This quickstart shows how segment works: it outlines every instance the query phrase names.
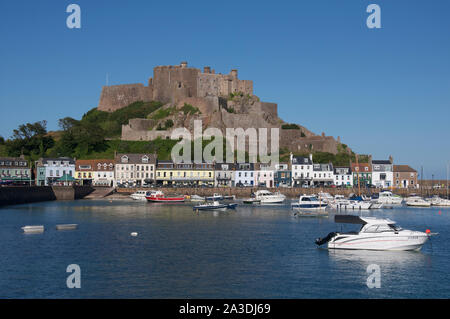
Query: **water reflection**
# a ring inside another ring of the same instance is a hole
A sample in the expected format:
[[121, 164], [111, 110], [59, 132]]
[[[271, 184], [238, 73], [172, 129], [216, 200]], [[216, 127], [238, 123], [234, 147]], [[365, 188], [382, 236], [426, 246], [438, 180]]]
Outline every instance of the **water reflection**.
[[425, 264], [430, 260], [430, 256], [420, 251], [381, 251], [359, 250], [351, 250], [331, 249], [327, 251], [330, 258], [336, 262], [341, 263], [349, 263], [347, 262], [365, 264], [376, 264], [388, 266], [415, 264]]

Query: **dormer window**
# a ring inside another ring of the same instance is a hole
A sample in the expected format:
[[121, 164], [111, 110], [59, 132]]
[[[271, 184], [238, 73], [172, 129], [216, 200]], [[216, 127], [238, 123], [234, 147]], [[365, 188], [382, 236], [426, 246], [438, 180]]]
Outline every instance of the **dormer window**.
[[125, 155], [121, 157], [121, 162], [124, 163], [128, 163], [128, 156]]
[[148, 156], [143, 156], [142, 159], [143, 164], [144, 163], [148, 163], [148, 159], [149, 160]]

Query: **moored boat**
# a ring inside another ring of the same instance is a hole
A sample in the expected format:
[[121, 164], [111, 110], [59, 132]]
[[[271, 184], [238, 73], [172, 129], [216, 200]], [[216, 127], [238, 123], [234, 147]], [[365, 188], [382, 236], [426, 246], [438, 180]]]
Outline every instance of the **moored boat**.
[[44, 232], [44, 226], [42, 225], [36, 225], [34, 226], [25, 226], [20, 229], [22, 229], [24, 233], [40, 233]]
[[285, 195], [284, 195], [279, 192], [273, 193], [267, 190], [259, 190], [255, 192], [255, 194], [254, 199], [259, 200], [262, 204], [273, 203], [281, 203], [286, 199]]
[[138, 191], [130, 195], [131, 198], [135, 200], [141, 200], [145, 201], [147, 196], [150, 196], [151, 192], [149, 191], [144, 191], [140, 190], [142, 191]]
[[190, 201], [193, 202], [201, 202], [205, 201], [205, 197], [204, 197], [197, 195], [191, 195], [190, 197]]
[[181, 195], [163, 195], [165, 194], [161, 191], [155, 191], [157, 192], [153, 192], [148, 196], [146, 196], [147, 201], [152, 202], [183, 202], [185, 201], [185, 197]]
[[223, 196], [217, 193], [214, 193], [213, 196], [209, 196], [205, 197], [206, 200], [215, 201], [222, 200], [223, 198]]
[[429, 207], [431, 206], [431, 202], [424, 200], [422, 197], [418, 196], [411, 196], [407, 198], [405, 202], [407, 206], [416, 207]]
[[431, 205], [441, 207], [446, 207], [450, 206], [450, 201], [449, 199], [445, 199], [440, 197], [436, 195], [430, 199], [430, 201]]
[[405, 230], [395, 224], [395, 222], [389, 219], [376, 218], [372, 217], [362, 217], [351, 215], [335, 215], [335, 223], [358, 224], [362, 226], [358, 232], [331, 232], [326, 237], [316, 239], [315, 243], [319, 246], [326, 244], [328, 249], [347, 249], [370, 250], [392, 250], [396, 251], [411, 250], [420, 250], [423, 245], [429, 238], [433, 234], [428, 230], [425, 232]]
[[195, 206], [193, 208], [194, 211], [207, 210], [218, 210], [235, 209], [237, 205], [238, 204], [233, 203], [231, 204], [227, 204], [219, 203], [218, 201], [214, 201], [212, 202], [211, 202]]
[[328, 205], [327, 203], [320, 200], [315, 196], [313, 195], [302, 195], [301, 197], [300, 195], [298, 202], [293, 203], [291, 204], [291, 208], [295, 209], [308, 210], [324, 210]]

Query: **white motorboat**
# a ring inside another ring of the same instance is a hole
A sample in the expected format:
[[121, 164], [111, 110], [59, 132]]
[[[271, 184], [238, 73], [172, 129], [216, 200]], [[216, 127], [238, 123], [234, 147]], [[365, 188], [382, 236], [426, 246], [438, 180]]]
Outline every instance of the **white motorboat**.
[[316, 239], [316, 244], [320, 246], [326, 244], [329, 249], [348, 249], [371, 250], [392, 250], [396, 251], [413, 250], [420, 250], [423, 245], [431, 235], [436, 235], [427, 230], [427, 232], [414, 231], [410, 230], [405, 230], [396, 225], [395, 222], [389, 219], [385, 219], [370, 217], [362, 217], [351, 215], [335, 215], [335, 223], [357, 224], [361, 225], [359, 232], [348, 232], [344, 233], [336, 232], [329, 233], [326, 237]]
[[146, 198], [148, 195], [149, 197], [152, 192], [150, 191], [144, 191], [140, 190], [142, 191], [138, 191], [130, 195], [131, 198], [135, 200], [139, 200], [146, 201]]
[[222, 204], [217, 201], [212, 201], [214, 202], [211, 202], [195, 206], [193, 208], [194, 211], [207, 210], [218, 210], [235, 209], [237, 205], [236, 203], [228, 204]]
[[79, 224], [58, 224], [60, 225], [56, 225], [56, 229], [59, 230], [72, 230], [77, 229], [78, 225]]
[[291, 204], [291, 208], [295, 209], [308, 210], [324, 210], [328, 205], [327, 203], [320, 200], [315, 196], [313, 195], [302, 195], [301, 197], [300, 195], [298, 202], [294, 203]]
[[326, 202], [327, 203], [333, 201], [333, 199], [334, 199], [332, 195], [326, 192], [319, 192], [317, 196], [317, 197], [319, 200], [320, 201]]
[[197, 195], [191, 195], [190, 197], [190, 201], [193, 202], [201, 202], [205, 201], [205, 197], [204, 197]]
[[396, 195], [389, 191], [383, 191], [378, 194], [378, 197], [374, 197], [373, 200], [373, 201], [385, 204], [394, 205], [399, 205], [403, 202], [403, 198], [400, 196]]
[[450, 201], [449, 199], [445, 199], [440, 197], [436, 195], [430, 199], [430, 201], [431, 205], [436, 206], [442, 207], [446, 207], [450, 206]]
[[336, 195], [333, 201], [328, 204], [330, 208], [341, 210], [361, 210], [370, 209], [373, 203], [369, 201], [357, 200], [346, 199], [343, 195]]
[[281, 203], [286, 199], [285, 195], [284, 195], [279, 192], [273, 193], [267, 190], [257, 190], [255, 194], [254, 198], [260, 201], [262, 205], [263, 204], [272, 203]]
[[431, 206], [431, 202], [424, 200], [422, 197], [418, 196], [411, 196], [407, 198], [405, 202], [407, 206], [418, 207], [429, 207]]

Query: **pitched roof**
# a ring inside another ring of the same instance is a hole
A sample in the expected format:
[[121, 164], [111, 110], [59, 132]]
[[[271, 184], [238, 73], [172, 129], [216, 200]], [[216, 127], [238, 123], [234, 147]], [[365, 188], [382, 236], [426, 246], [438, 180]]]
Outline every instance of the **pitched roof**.
[[294, 156], [292, 159], [292, 164], [302, 165], [311, 165], [312, 163], [311, 159], [308, 157], [302, 157]]
[[[115, 162], [118, 164], [155, 164], [156, 162], [156, 158], [155, 154], [143, 154], [130, 153], [126, 154], [117, 154], [115, 158]], [[122, 157], [124, 157], [125, 155], [128, 159], [129, 160], [126, 162], [122, 162]], [[143, 160], [146, 156], [148, 158], [148, 162], [144, 162]]]
[[386, 165], [393, 164], [389, 161], [391, 160], [372, 160], [372, 164], [384, 164]]
[[408, 165], [394, 165], [394, 172], [418, 172], [412, 168]]

